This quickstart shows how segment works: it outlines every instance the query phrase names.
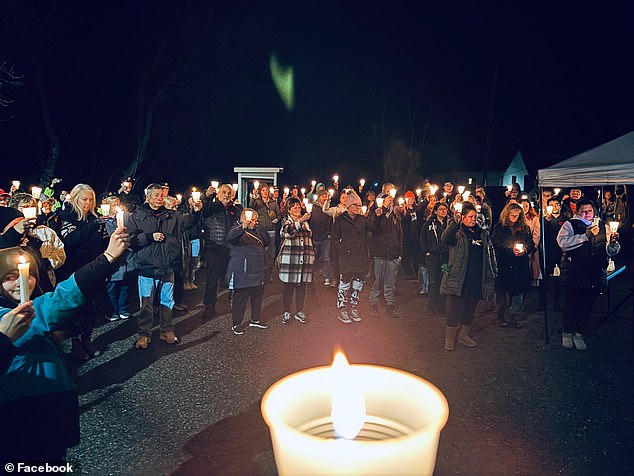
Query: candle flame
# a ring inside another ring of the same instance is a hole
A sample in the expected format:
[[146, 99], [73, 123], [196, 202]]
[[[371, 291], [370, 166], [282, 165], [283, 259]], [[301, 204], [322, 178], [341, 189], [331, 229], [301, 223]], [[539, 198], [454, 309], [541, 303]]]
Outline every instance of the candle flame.
[[26, 262], [26, 260], [23, 255], [20, 255], [18, 259], [20, 264], [25, 264]]
[[332, 399], [332, 410], [331, 414], [335, 431], [337, 435], [347, 439], [354, 439], [363, 426], [366, 415], [366, 411], [365, 402], [363, 396], [356, 385], [349, 365], [345, 355], [341, 352], [336, 352], [331, 369], [333, 378]]

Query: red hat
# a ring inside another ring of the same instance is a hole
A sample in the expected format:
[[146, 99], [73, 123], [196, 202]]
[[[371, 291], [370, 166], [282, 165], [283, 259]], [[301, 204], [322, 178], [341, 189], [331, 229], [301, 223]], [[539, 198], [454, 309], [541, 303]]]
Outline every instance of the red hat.
[[404, 198], [408, 199], [410, 198], [415, 199], [415, 195], [412, 191], [408, 190], [404, 195]]

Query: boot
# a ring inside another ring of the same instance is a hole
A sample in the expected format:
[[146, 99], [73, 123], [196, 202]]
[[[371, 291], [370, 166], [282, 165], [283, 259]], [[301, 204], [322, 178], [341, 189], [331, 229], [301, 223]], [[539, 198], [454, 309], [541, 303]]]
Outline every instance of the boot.
[[471, 326], [468, 326], [462, 325], [458, 334], [458, 341], [467, 347], [472, 348], [477, 346], [476, 342], [468, 336]]
[[89, 359], [89, 356], [83, 348], [82, 344], [79, 338], [75, 337], [76, 338], [72, 338], [72, 343], [71, 354], [72, 358], [78, 361], [85, 361]]
[[445, 326], [445, 340], [444, 349], [448, 351], [452, 351], [455, 349], [455, 345], [456, 335], [458, 331], [458, 327]]
[[89, 358], [97, 357], [101, 355], [101, 351], [95, 347], [92, 343], [90, 336], [82, 335], [81, 338], [81, 343], [83, 348], [85, 352]]

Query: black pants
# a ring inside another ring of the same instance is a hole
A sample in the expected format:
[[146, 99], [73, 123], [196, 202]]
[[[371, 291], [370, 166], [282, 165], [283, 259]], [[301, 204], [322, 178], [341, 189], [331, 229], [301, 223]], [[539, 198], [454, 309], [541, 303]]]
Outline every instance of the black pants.
[[456, 327], [460, 325], [470, 326], [474, 319], [477, 305], [480, 300], [478, 297], [471, 297], [447, 296], [447, 302], [448, 304], [446, 326], [451, 327]]
[[174, 296], [174, 300], [176, 304], [180, 304], [183, 302], [184, 292], [184, 273], [183, 269], [174, 271], [174, 290], [173, 292]]
[[569, 333], [576, 332], [583, 335], [587, 335], [590, 329], [590, 319], [593, 308], [599, 293], [599, 290], [595, 288], [581, 288], [573, 286], [564, 286], [564, 291], [565, 305], [563, 315], [563, 332]]
[[262, 304], [262, 300], [264, 292], [264, 285], [258, 286], [235, 289], [234, 292], [232, 304], [232, 325], [237, 326], [242, 322], [246, 308], [247, 302], [250, 297], [251, 305], [251, 321], [256, 322], [260, 322], [260, 317]]
[[217, 299], [217, 293], [218, 283], [221, 277], [226, 273], [229, 260], [229, 254], [228, 249], [217, 245], [213, 247], [205, 250], [205, 259], [207, 263], [207, 269], [206, 284], [203, 303], [207, 306], [215, 306]]
[[285, 312], [290, 312], [293, 294], [295, 291], [296, 308], [297, 312], [302, 311], [304, 306], [305, 296], [305, 284], [284, 283], [283, 288], [283, 306]]
[[440, 296], [440, 288], [442, 277], [441, 265], [443, 264], [440, 256], [431, 255], [425, 257], [425, 265], [428, 271], [429, 279], [428, 293], [427, 310], [432, 313], [437, 312], [439, 307], [444, 307], [445, 301], [445, 296]]

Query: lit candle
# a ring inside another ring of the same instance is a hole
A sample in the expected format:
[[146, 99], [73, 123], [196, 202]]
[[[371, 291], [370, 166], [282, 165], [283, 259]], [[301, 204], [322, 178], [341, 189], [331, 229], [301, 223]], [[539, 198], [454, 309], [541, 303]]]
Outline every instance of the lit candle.
[[29, 274], [30, 264], [21, 254], [19, 257], [18, 269], [19, 273], [20, 297], [20, 303], [23, 304], [29, 300]]
[[447, 192], [443, 192], [443, 197], [446, 198], [447, 197], [449, 193]]
[[377, 197], [376, 200], [376, 204], [378, 208], [382, 207], [383, 205], [384, 198], [382, 197]]
[[609, 228], [611, 233], [615, 233], [618, 231], [619, 223], [620, 222], [614, 221], [610, 221], [609, 224]]
[[507, 185], [506, 187], [508, 192], [510, 192], [512, 190], [513, 186], [511, 185]]
[[215, 189], [217, 189], [219, 185], [219, 182], [217, 181], [211, 181], [211, 186]]
[[528, 199], [528, 195], [524, 194], [522, 194], [521, 197], [521, 199], [525, 200]]
[[42, 213], [42, 205], [41, 201], [38, 200], [37, 203], [37, 215], [41, 215]]
[[108, 217], [110, 213], [110, 205], [108, 204], [102, 204], [101, 207], [101, 211], [103, 216]]
[[338, 175], [334, 175], [333, 177], [333, 181], [334, 183], [338, 183], [339, 179], [339, 176]]
[[293, 474], [433, 474], [440, 432], [446, 423], [449, 412], [446, 398], [436, 387], [419, 377], [396, 369], [367, 365], [348, 365], [344, 358], [344, 368], [323, 367], [306, 370], [286, 377], [269, 388], [262, 400], [262, 414], [270, 429], [277, 469], [280, 475]]
[[250, 222], [252, 219], [253, 215], [253, 211], [251, 210], [245, 210], [245, 220], [246, 222]]
[[469, 197], [471, 193], [471, 192], [467, 190], [462, 193], [463, 199], [463, 200], [467, 201]]
[[363, 178], [359, 180], [359, 182], [362, 188], [365, 184], [366, 182], [367, 181]]
[[463, 204], [461, 203], [455, 203], [454, 206], [454, 211], [458, 213], [462, 213]]
[[421, 197], [422, 193], [422, 189], [421, 188], [417, 188], [416, 191], [416, 195], [419, 197]]
[[548, 215], [552, 215], [553, 211], [553, 206], [551, 205], [547, 205], [546, 208], [546, 212]]
[[303, 200], [304, 206], [308, 205], [309, 201], [308, 198], [303, 198]]
[[22, 209], [23, 216], [24, 214], [25, 219], [29, 219], [36, 218], [37, 211], [36, 207], [26, 207]]
[[474, 178], [470, 177], [468, 179], [468, 184], [471, 185], [472, 185], [473, 181], [473, 179]]
[[304, 195], [306, 191], [306, 188], [302, 187], [300, 190], [301, 194]]
[[260, 185], [259, 181], [255, 181], [253, 182], [254, 188], [255, 189], [257, 189], [255, 190], [259, 189], [259, 185]]
[[405, 201], [404, 198], [400, 197], [399, 196], [398, 203], [401, 207], [403, 205]]
[[124, 228], [124, 212], [120, 207], [116, 207], [116, 216], [117, 228], [119, 229]]
[[396, 191], [397, 192], [396, 188], [392, 188], [393, 189], [390, 189], [389, 194], [393, 199], [396, 195]]
[[12, 180], [12, 185], [17, 189], [21, 188], [20, 187], [21, 182], [18, 180], [14, 180], [13, 182]]
[[182, 194], [177, 194], [176, 197], [179, 202], [183, 201], [182, 200]]
[[480, 204], [476, 204], [476, 210], [479, 214], [481, 212], [481, 208], [482, 208]]
[[200, 191], [197, 191], [196, 187], [193, 187], [192, 190], [191, 196], [194, 202], [196, 202], [200, 201], [201, 193]]
[[272, 194], [274, 193], [274, 187], [270, 187], [269, 189], [269, 193]]
[[313, 205], [312, 203], [306, 203], [306, 210], [308, 213], [312, 213]]
[[465, 191], [465, 186], [458, 186], [458, 193], [461, 194]]
[[315, 181], [317, 180], [312, 180], [311, 183], [312, 187], [315, 187], [317, 182]]
[[318, 196], [317, 194], [313, 194], [313, 201], [317, 202], [318, 200]]
[[515, 245], [514, 246], [517, 251], [521, 253], [524, 249], [524, 244], [522, 243], [515, 243]]
[[233, 183], [235, 184], [232, 184], [232, 189], [233, 187], [234, 192], [237, 192], [238, 188], [238, 184], [237, 183]]
[[285, 187], [284, 190], [284, 194], [287, 195], [289, 194], [290, 190], [288, 187]]
[[430, 188], [430, 192], [433, 196], [435, 194], [438, 189], [438, 186], [436, 185], [432, 185]]
[[555, 188], [554, 191], [555, 196], [559, 195], [559, 194], [561, 190], [560, 188]]
[[334, 189], [329, 189], [328, 192], [330, 197], [333, 197], [334, 193]]
[[365, 205], [364, 204], [361, 208], [363, 216], [364, 215], [366, 215], [367, 211], [367, 206]]
[[42, 188], [35, 186], [34, 185], [31, 189], [33, 198], [34, 198], [37, 200], [40, 198], [42, 190]]

